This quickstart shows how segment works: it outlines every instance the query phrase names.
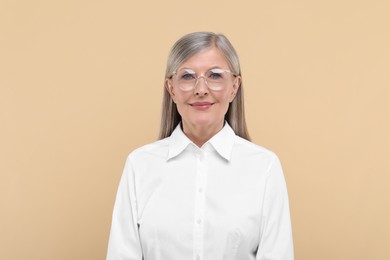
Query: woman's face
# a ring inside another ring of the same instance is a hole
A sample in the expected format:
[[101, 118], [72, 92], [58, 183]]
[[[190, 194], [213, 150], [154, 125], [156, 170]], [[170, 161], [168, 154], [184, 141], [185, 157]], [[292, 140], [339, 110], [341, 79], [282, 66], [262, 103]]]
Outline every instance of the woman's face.
[[[183, 63], [178, 69], [177, 72], [171, 79], [167, 80], [165, 85], [177, 107], [178, 111], [181, 116], [184, 130], [189, 129], [203, 128], [218, 131], [223, 127], [224, 121], [224, 117], [227, 111], [229, 104], [235, 98], [237, 91], [240, 86], [240, 76], [234, 77], [232, 73], [226, 72], [219, 74], [222, 70], [230, 70], [227, 61], [217, 48], [213, 47], [204, 50], [196, 54]], [[196, 81], [195, 87], [191, 90], [183, 90], [183, 85], [189, 80]], [[226, 80], [220, 85], [210, 82], [215, 79], [220, 78], [221, 74]], [[214, 86], [218, 86], [217, 89], [212, 90]], [[198, 76], [198, 80], [193, 80]]]

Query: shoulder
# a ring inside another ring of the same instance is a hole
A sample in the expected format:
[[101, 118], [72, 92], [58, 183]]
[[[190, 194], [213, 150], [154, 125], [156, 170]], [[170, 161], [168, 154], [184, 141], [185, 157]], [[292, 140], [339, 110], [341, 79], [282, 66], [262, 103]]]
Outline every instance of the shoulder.
[[166, 157], [169, 146], [169, 140], [168, 142], [169, 136], [168, 138], [162, 139], [142, 146], [137, 148], [130, 152], [127, 158], [129, 160], [136, 160], [157, 158]]
[[238, 153], [242, 156], [258, 159], [265, 160], [271, 163], [276, 160], [279, 160], [277, 155], [272, 151], [264, 147], [247, 140], [241, 137], [237, 136], [236, 135], [234, 146], [232, 151]]

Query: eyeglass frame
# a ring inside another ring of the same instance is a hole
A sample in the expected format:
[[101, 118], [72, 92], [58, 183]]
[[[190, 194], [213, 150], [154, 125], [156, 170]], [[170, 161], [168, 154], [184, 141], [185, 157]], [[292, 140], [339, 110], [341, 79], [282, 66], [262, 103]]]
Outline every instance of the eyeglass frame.
[[[196, 87], [198, 83], [200, 78], [202, 78], [205, 80], [205, 84], [209, 90], [214, 91], [220, 91], [224, 88], [216, 90], [211, 87], [212, 88], [210, 88], [208, 80], [205, 75], [205, 72], [202, 76], [202, 74], [196, 77], [192, 88], [187, 90], [185, 90], [179, 87], [180, 90], [186, 92], [192, 91], [197, 88]], [[220, 71], [230, 73], [232, 76], [236, 78], [241, 75], [238, 75], [236, 74], [227, 69], [217, 68], [212, 68], [208, 70], [207, 69], [206, 73], [211, 71], [215, 69], [220, 70]], [[168, 79], [170, 80], [174, 77], [172, 76], [177, 76], [178, 69], [177, 71], [176, 69]], [[194, 74], [196, 75], [196, 72], [192, 69], [188, 68], [183, 68], [179, 70], [189, 70], [193, 72], [195, 72]]]

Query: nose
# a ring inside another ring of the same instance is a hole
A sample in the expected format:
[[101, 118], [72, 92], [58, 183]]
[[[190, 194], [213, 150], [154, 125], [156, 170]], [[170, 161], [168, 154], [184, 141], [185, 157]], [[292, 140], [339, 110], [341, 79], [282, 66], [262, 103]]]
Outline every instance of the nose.
[[[207, 95], [208, 93], [208, 88], [206, 78], [205, 78], [202, 76], [200, 76], [195, 83], [194, 90], [194, 94], [197, 95]], [[202, 79], [204, 80], [201, 80]]]

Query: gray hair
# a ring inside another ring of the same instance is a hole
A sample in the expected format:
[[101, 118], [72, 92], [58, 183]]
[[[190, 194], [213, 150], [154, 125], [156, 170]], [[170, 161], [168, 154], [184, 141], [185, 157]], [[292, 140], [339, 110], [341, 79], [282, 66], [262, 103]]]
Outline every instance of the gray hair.
[[[205, 49], [212, 47], [216, 47], [222, 54], [225, 58], [229, 66], [229, 68], [234, 75], [241, 76], [241, 71], [238, 56], [234, 48], [228, 39], [222, 34], [218, 34], [211, 32], [196, 32], [185, 35], [176, 42], [171, 49], [168, 58], [165, 75], [165, 79], [170, 79], [179, 66], [191, 57]], [[225, 119], [229, 124], [237, 135], [246, 139], [250, 140], [246, 125], [244, 107], [243, 87], [241, 83], [235, 98], [229, 105], [228, 111], [225, 115]], [[159, 139], [162, 139], [170, 136], [174, 129], [181, 120], [181, 116], [178, 112], [177, 108], [166, 88], [164, 88], [161, 121]]]

